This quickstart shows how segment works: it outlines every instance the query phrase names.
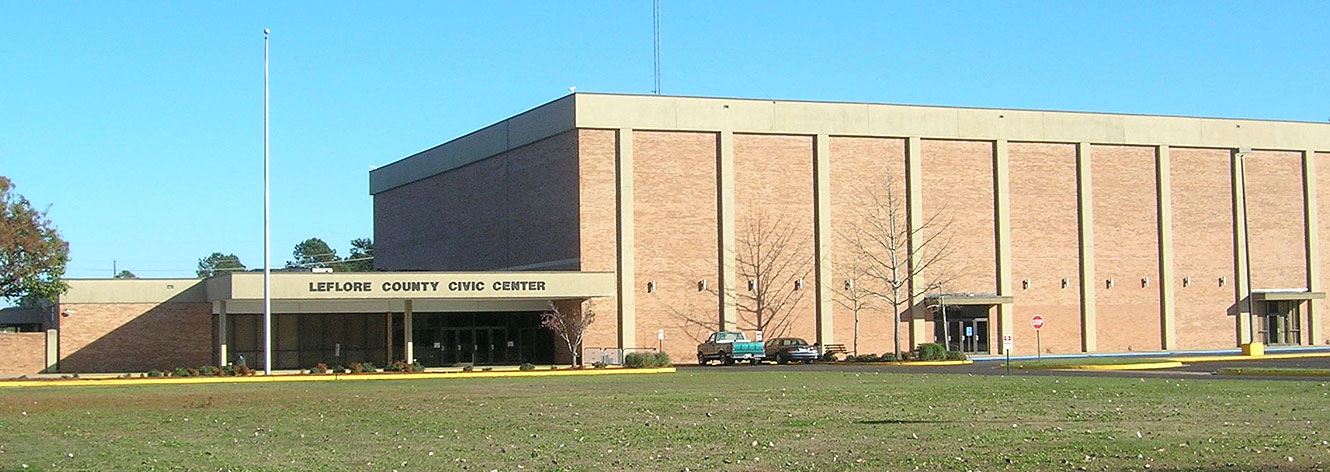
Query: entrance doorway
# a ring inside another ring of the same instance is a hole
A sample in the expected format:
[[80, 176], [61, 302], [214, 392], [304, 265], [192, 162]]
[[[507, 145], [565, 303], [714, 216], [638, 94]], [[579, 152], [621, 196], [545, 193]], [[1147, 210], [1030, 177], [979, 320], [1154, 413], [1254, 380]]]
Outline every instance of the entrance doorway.
[[539, 313], [415, 313], [412, 339], [415, 359], [427, 367], [470, 365], [518, 364], [527, 362], [536, 363], [553, 363], [554, 347], [552, 333], [539, 327]]
[[1300, 316], [1300, 301], [1265, 301], [1263, 314], [1259, 317], [1260, 331], [1260, 338], [1268, 345], [1296, 345], [1301, 343]]
[[946, 322], [939, 313], [934, 315], [935, 339], [945, 346], [948, 351], [958, 351], [968, 353], [989, 353], [989, 322], [987, 306], [946, 306]]

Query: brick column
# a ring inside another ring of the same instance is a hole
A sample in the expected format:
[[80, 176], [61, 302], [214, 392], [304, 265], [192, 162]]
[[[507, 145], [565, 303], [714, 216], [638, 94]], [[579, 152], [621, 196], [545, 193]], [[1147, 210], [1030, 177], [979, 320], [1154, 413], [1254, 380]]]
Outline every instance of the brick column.
[[[1316, 189], [1317, 181], [1315, 162], [1316, 155], [1314, 150], [1307, 149], [1302, 153], [1305, 230], [1304, 238], [1305, 244], [1307, 284], [1309, 291], [1318, 292], [1322, 290], [1321, 284], [1320, 255], [1318, 250], [1319, 240], [1319, 232], [1318, 197]], [[1307, 333], [1306, 345], [1315, 345], [1325, 337], [1324, 328], [1321, 319], [1323, 314], [1318, 308], [1318, 300], [1309, 300], [1306, 304], [1307, 318], [1307, 329], [1303, 330]]]
[[1082, 351], [1091, 353], [1097, 349], [1095, 292], [1094, 248], [1093, 221], [1093, 206], [1091, 178], [1091, 157], [1090, 142], [1080, 142], [1076, 147], [1078, 210], [1079, 267], [1082, 340]]
[[634, 185], [634, 171], [633, 130], [629, 128], [617, 130], [616, 145], [616, 208], [617, 248], [616, 267], [618, 330], [618, 348], [623, 349], [631, 349], [636, 347], [635, 297], [636, 291], [635, 270]]
[[1171, 177], [1170, 148], [1166, 145], [1156, 146], [1157, 218], [1159, 280], [1161, 348], [1165, 350], [1177, 349], [1174, 282], [1172, 216], [1171, 203]]
[[[999, 296], [1012, 296], [1012, 261], [1010, 211], [1010, 189], [1008, 143], [1004, 138], [994, 142], [994, 213], [995, 233], [997, 286], [996, 291]], [[1014, 303], [1007, 302], [997, 305], [999, 323], [996, 341], [989, 341], [991, 353], [1000, 354], [1004, 335], [1014, 335]]]
[[716, 283], [719, 295], [719, 330], [734, 330], [736, 326], [736, 274], [735, 251], [736, 245], [735, 222], [735, 197], [733, 135], [732, 131], [721, 131], [719, 135], [717, 158], [718, 246], [718, 271], [720, 280]]
[[832, 264], [832, 249], [831, 240], [833, 236], [831, 228], [830, 168], [829, 135], [820, 134], [815, 137], [814, 160], [814, 189], [816, 300], [816, 342], [823, 346], [833, 343], [833, 309], [834, 286]]
[[915, 270], [920, 262], [920, 241], [915, 237], [924, 223], [922, 200], [921, 151], [921, 138], [916, 136], [907, 138], [906, 155], [906, 182], [908, 231], [911, 236], [908, 241], [909, 255], [908, 273], [912, 274], [908, 286], [909, 309], [908, 320], [910, 342], [906, 349], [912, 350], [920, 344], [931, 340], [931, 333], [925, 333], [925, 312], [922, 301], [923, 295], [918, 288], [923, 282]]

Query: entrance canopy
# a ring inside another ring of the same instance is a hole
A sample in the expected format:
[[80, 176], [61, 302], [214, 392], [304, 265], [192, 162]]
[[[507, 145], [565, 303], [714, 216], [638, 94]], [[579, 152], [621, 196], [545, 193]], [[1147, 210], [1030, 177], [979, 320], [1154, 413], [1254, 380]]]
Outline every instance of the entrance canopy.
[[950, 294], [932, 295], [926, 296], [924, 300], [926, 306], [935, 306], [939, 305], [954, 306], [986, 306], [997, 305], [1013, 302], [1013, 296], [1001, 296], [991, 293], [948, 293]]
[[1254, 301], [1294, 301], [1317, 300], [1326, 298], [1325, 292], [1314, 292], [1296, 289], [1290, 290], [1254, 290], [1251, 295]]
[[[279, 272], [271, 274], [271, 296], [274, 313], [339, 313], [402, 312], [410, 302], [414, 311], [465, 312], [490, 311], [542, 311], [553, 301], [610, 297], [615, 294], [616, 282], [612, 273], [606, 272], [376, 272], [346, 273]], [[217, 313], [224, 307], [227, 313], [261, 313], [263, 309], [263, 277], [261, 273], [245, 272], [211, 278], [206, 281], [206, 295]]]

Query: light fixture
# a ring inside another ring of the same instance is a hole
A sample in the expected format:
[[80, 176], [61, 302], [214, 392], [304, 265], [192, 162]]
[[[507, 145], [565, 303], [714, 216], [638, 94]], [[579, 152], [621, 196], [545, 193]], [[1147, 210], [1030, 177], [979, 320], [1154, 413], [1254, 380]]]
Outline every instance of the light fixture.
[[794, 290], [801, 290], [803, 287], [804, 283], [803, 279], [796, 279], [794, 283]]
[[1108, 278], [1106, 281], [1106, 288], [1113, 288], [1115, 284], [1115, 280], [1112, 278]]
[[1222, 276], [1218, 278], [1218, 283], [1221, 287], [1226, 285], [1226, 277]]
[[705, 291], [707, 288], [707, 282], [704, 278], [703, 280], [699, 280], [697, 283], [698, 291]]
[[1150, 278], [1148, 277], [1143, 277], [1141, 280], [1141, 287], [1145, 288], [1149, 286], [1150, 284]]
[[1061, 281], [1061, 288], [1065, 289], [1068, 288], [1070, 283], [1069, 278], [1062, 278]]
[[656, 287], [656, 282], [653, 280], [647, 283], [646, 288], [647, 293], [652, 293], [655, 291]]
[[847, 279], [844, 284], [844, 289], [847, 291], [852, 290], [854, 287], [854, 279], [850, 278], [852, 279]]
[[77, 314], [77, 311], [72, 309], [66, 309], [61, 312], [62, 317], [68, 317]]
[[1027, 291], [1030, 287], [1030, 279], [1027, 278], [1022, 280], [1022, 289]]
[[1187, 287], [1189, 286], [1191, 281], [1189, 277], [1184, 277], [1182, 280], [1183, 287]]
[[756, 289], [756, 283], [755, 281], [750, 279], [747, 284], [748, 290], [749, 291], [755, 291]]

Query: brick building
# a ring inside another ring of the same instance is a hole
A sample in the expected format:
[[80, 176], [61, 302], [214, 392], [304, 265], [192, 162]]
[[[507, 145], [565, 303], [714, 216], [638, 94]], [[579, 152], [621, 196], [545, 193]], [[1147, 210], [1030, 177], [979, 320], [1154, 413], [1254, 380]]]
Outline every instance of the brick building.
[[[274, 367], [307, 368], [320, 361], [419, 359], [428, 365], [502, 363], [567, 358], [533, 318], [553, 302], [568, 310], [597, 299], [597, 315], [583, 349], [664, 349], [679, 363], [694, 357], [695, 344], [716, 329], [763, 330], [765, 337], [794, 336], [872, 354], [936, 341], [973, 354], [998, 354], [1009, 335], [1017, 355], [1093, 352], [1225, 350], [1253, 341], [1288, 347], [1330, 344], [1325, 295], [1330, 234], [1319, 231], [1330, 203], [1330, 125], [1320, 123], [862, 104], [574, 93], [370, 172], [377, 271], [369, 274], [274, 273]], [[75, 280], [56, 306], [41, 314], [43, 332], [0, 333], [0, 373], [130, 371], [232, 362], [241, 354], [260, 366], [262, 308], [258, 274], [244, 273], [206, 279]], [[881, 224], [906, 237], [897, 254], [925, 268], [897, 278], [908, 285], [898, 310], [864, 291], [882, 291], [882, 281], [863, 260], [885, 254], [865, 247]], [[1029, 320], [1037, 314], [1046, 322], [1037, 340]], [[762, 321], [754, 315], [757, 294], [765, 300]]]
[[[791, 300], [766, 318], [767, 336], [791, 335], [879, 354], [893, 349], [892, 308], [872, 301], [856, 313], [843, 303], [850, 292], [874, 281], [854, 269], [865, 252], [852, 242], [871, 222], [872, 196], [893, 195], [917, 261], [927, 259], [924, 240], [940, 233], [950, 242], [947, 257], [909, 278], [916, 288], [900, 310], [899, 331], [906, 347], [950, 337], [952, 349], [998, 354], [1003, 336], [1012, 336], [1015, 355], [1036, 353], [1032, 315], [1045, 319], [1039, 346], [1046, 353], [1231, 349], [1254, 339], [1274, 345], [1321, 345], [1330, 342], [1324, 296], [1330, 235], [1319, 232], [1320, 214], [1330, 213], [1330, 171], [1315, 171], [1330, 164], [1330, 125], [1318, 123], [889, 105], [575, 93], [370, 172], [375, 215], [376, 268], [384, 270], [576, 270], [614, 272], [618, 290], [588, 335], [588, 346], [663, 347], [675, 360], [692, 358], [696, 341], [722, 326], [752, 331], [758, 324], [751, 306], [756, 291]], [[797, 270], [773, 278], [748, 268], [766, 252], [754, 249], [763, 228], [777, 229]]]

